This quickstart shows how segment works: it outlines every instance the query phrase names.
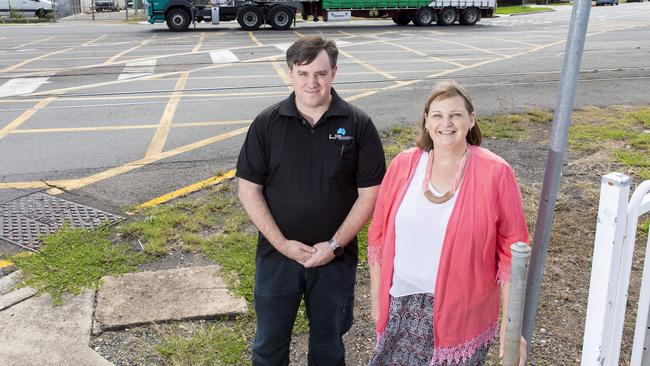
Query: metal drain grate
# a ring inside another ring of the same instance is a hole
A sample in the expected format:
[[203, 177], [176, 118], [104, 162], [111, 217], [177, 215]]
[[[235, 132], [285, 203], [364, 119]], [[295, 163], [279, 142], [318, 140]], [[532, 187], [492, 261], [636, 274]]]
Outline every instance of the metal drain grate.
[[1, 206], [0, 223], [0, 238], [27, 249], [34, 251], [43, 245], [39, 237], [44, 234], [51, 234], [67, 223], [72, 227], [79, 228], [95, 228], [114, 224], [125, 219], [123, 217], [42, 193], [38, 192], [6, 203]]

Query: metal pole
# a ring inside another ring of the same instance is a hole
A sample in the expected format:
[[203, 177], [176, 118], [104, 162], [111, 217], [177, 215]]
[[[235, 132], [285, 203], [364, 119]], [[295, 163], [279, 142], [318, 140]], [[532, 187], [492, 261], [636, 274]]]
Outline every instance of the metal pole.
[[522, 327], [524, 303], [524, 299], [528, 269], [528, 261], [531, 254], [531, 249], [529, 245], [520, 242], [511, 245], [512, 260], [507, 309], [507, 318], [503, 362], [503, 366], [517, 366], [519, 362], [520, 354], [519, 350], [522, 331]]
[[525, 309], [524, 315], [523, 334], [530, 347], [539, 298], [539, 294], [545, 265], [548, 245], [550, 237], [556, 200], [567, 141], [568, 130], [576, 92], [576, 86], [579, 73], [591, 8], [591, 0], [577, 0], [573, 6], [570, 27], [565, 52], [565, 56], [559, 91], [556, 104], [549, 148], [546, 162], [544, 179], [537, 218], [531, 258], [530, 271], [527, 281]]

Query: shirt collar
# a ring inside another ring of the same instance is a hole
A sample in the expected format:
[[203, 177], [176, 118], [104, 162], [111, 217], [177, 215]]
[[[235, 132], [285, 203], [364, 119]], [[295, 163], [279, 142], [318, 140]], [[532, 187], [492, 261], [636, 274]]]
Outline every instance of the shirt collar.
[[[336, 92], [333, 87], [331, 90], [332, 99], [330, 105], [328, 109], [324, 115], [325, 117], [336, 116], [345, 116], [349, 115], [349, 110], [347, 104]], [[280, 115], [291, 117], [295, 117], [302, 118], [298, 111], [295, 102], [295, 92], [291, 92], [293, 93], [286, 99], [280, 103], [280, 107], [278, 111]]]

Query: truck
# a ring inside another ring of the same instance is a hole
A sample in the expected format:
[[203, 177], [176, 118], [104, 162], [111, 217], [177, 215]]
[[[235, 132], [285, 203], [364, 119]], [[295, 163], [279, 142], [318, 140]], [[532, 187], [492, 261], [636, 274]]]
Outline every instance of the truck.
[[186, 31], [194, 22], [210, 22], [214, 24], [224, 21], [237, 21], [242, 29], [249, 31], [256, 30], [266, 23], [274, 30], [288, 30], [295, 24], [296, 15], [299, 9], [304, 20], [310, 16], [316, 21], [338, 21], [349, 20], [353, 17], [364, 18], [391, 18], [396, 25], [407, 25], [412, 22], [416, 26], [429, 26], [434, 22], [442, 26], [449, 26], [457, 22], [462, 25], [473, 25], [483, 17], [492, 17], [496, 6], [496, 0], [318, 0], [287, 1], [283, 0], [146, 0], [145, 6], [148, 17], [148, 22], [152, 24], [165, 22], [171, 31]]

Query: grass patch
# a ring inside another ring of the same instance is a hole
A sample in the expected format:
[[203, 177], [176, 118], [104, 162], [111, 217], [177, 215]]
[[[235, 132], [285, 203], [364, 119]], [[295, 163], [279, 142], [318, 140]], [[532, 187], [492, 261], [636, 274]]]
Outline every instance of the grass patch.
[[79, 294], [84, 288], [98, 288], [101, 278], [106, 275], [114, 275], [132, 271], [145, 260], [145, 256], [136, 252], [128, 245], [114, 245], [109, 239], [109, 230], [94, 230], [76, 229], [65, 227], [54, 234], [46, 236], [42, 239], [46, 245], [36, 254], [28, 256], [14, 255], [11, 259], [22, 272], [23, 276], [23, 285], [33, 287], [40, 293], [48, 293], [52, 295], [55, 304], [62, 304], [61, 296], [65, 293]]
[[647, 130], [650, 126], [650, 108], [642, 108], [631, 110], [620, 107], [606, 108], [598, 108], [592, 107], [574, 113], [574, 123], [571, 127], [568, 139], [569, 147], [575, 150], [590, 153], [600, 150], [606, 145], [608, 150], [613, 151], [612, 158], [618, 163], [630, 169], [632, 174], [636, 175], [644, 180], [650, 179], [650, 134]]
[[513, 6], [497, 7], [494, 14], [501, 14], [505, 15], [512, 14], [523, 13], [538, 12], [552, 10], [554, 9], [550, 7], [541, 7], [523, 6]]
[[246, 364], [246, 358], [249, 342], [244, 331], [237, 326], [231, 327], [221, 322], [216, 323], [206, 326], [193, 334], [191, 338], [174, 335], [166, 337], [162, 344], [156, 346], [156, 350], [164, 357], [169, 364], [176, 365], [233, 365]]

